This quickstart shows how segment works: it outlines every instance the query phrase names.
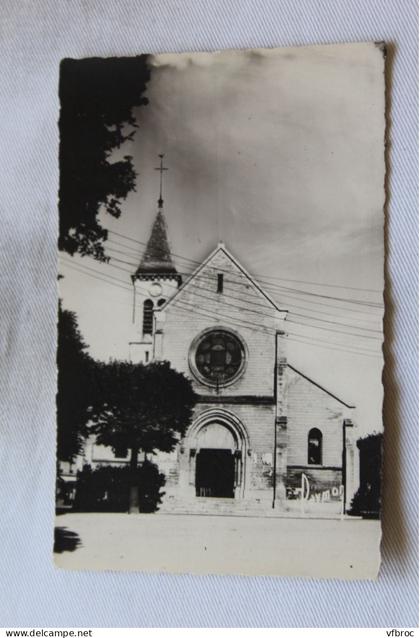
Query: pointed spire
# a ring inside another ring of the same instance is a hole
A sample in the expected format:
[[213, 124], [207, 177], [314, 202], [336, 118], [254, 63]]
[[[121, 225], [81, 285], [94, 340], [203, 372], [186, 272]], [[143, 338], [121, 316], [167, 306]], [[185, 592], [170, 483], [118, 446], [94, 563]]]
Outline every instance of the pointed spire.
[[154, 170], [160, 170], [160, 184], [158, 204], [158, 211], [156, 215], [148, 242], [139, 266], [133, 278], [133, 279], [141, 277], [146, 278], [153, 278], [157, 276], [168, 276], [176, 279], [181, 283], [181, 277], [177, 272], [172, 259], [169, 245], [166, 222], [163, 211], [162, 180], [163, 172], [169, 170], [163, 164], [164, 154], [159, 154], [160, 160], [160, 166]]
[[172, 260], [167, 234], [167, 228], [165, 219], [162, 210], [159, 209], [155, 218], [150, 236], [144, 253], [138, 269], [137, 268], [136, 276], [144, 274], [176, 274], [177, 272]]

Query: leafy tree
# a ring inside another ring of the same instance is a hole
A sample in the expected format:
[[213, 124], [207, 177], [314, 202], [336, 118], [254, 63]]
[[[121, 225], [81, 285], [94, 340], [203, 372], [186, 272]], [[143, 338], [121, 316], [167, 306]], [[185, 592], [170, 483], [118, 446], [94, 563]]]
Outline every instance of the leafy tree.
[[76, 455], [80, 452], [86, 430], [86, 425], [89, 419], [89, 408], [91, 399], [94, 363], [86, 351], [87, 347], [82, 338], [79, 330], [75, 313], [62, 309], [60, 302], [58, 314], [58, 336], [57, 357], [58, 377], [57, 400], [57, 459], [64, 461], [72, 461]]
[[100, 224], [98, 217], [101, 208], [117, 219], [121, 213], [120, 204], [130, 191], [135, 190], [136, 176], [131, 157], [127, 155], [115, 161], [110, 161], [112, 153], [126, 141], [132, 139], [137, 126], [132, 108], [148, 104], [148, 100], [143, 95], [150, 77], [150, 71], [147, 63], [148, 55], [129, 58], [94, 58], [79, 60], [65, 59], [61, 62], [59, 92], [61, 106], [59, 124], [60, 137], [59, 236], [59, 249], [71, 254], [90, 255], [100, 260], [106, 260], [103, 245], [108, 233]]
[[130, 450], [131, 485], [130, 490], [130, 511], [139, 511], [139, 492], [136, 478], [137, 474], [139, 452], [152, 453], [156, 450], [169, 452], [173, 450], [180, 436], [184, 434], [191, 420], [196, 399], [191, 383], [183, 374], [172, 369], [168, 362], [154, 362], [147, 365], [114, 361], [107, 364], [98, 364], [98, 392], [91, 416], [94, 424], [91, 430], [97, 434], [97, 443], [110, 447], [120, 455]]
[[[129, 508], [129, 494], [131, 481], [130, 468], [126, 466], [121, 467], [101, 466], [93, 470], [88, 464], [77, 474], [76, 491], [74, 509], [78, 511], [126, 512]], [[143, 512], [155, 512], [164, 493], [161, 489], [165, 483], [164, 474], [160, 473], [156, 465], [147, 460], [137, 467], [136, 480], [139, 490], [139, 509]]]
[[382, 448], [383, 438], [381, 433], [374, 433], [358, 440], [356, 445], [359, 449], [360, 461], [360, 485], [352, 500], [349, 514], [372, 518], [379, 518], [380, 514], [381, 500], [381, 480], [382, 458]]

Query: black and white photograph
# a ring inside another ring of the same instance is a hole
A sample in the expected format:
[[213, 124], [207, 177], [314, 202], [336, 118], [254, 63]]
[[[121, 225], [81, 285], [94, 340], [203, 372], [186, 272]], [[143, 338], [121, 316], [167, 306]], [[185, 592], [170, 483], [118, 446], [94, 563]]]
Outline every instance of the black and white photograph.
[[376, 580], [380, 565], [382, 452], [385, 127], [385, 46], [379, 42], [101, 58], [62, 59], [60, 69], [58, 239], [57, 459], [54, 561], [62, 569], [285, 576]]

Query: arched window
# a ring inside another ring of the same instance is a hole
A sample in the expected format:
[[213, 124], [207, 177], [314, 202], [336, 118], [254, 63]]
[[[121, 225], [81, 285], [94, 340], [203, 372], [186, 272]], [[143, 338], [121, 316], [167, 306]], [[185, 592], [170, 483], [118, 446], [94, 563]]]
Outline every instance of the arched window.
[[166, 303], [166, 299], [164, 298], [160, 299], [159, 300], [157, 304], [159, 308], [160, 307], [162, 306]]
[[153, 301], [149, 299], [145, 299], [143, 306], [143, 334], [152, 334], [153, 328]]
[[308, 434], [308, 464], [322, 465], [322, 435], [321, 431], [317, 428], [312, 428]]

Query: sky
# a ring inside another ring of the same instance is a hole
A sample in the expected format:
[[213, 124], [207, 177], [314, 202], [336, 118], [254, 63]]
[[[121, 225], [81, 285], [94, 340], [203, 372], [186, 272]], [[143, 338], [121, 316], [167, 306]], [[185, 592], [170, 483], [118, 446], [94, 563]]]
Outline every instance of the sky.
[[137, 188], [123, 203], [119, 221], [103, 213], [101, 221], [110, 231], [109, 254], [113, 256], [109, 265], [102, 265], [89, 258], [62, 256], [60, 291], [64, 307], [76, 312], [82, 334], [95, 358], [127, 358], [132, 306], [131, 275], [139, 262], [155, 215], [159, 190], [158, 153], [165, 153], [164, 208], [174, 260], [180, 272], [190, 273], [222, 240], [237, 259], [257, 278], [281, 307], [289, 309], [288, 357], [291, 364], [349, 403], [357, 405], [356, 418], [360, 434], [382, 430], [382, 323], [384, 191], [384, 87], [382, 50], [373, 44], [346, 45], [151, 56], [152, 75], [147, 90], [150, 105], [135, 110], [138, 127], [134, 139], [119, 150], [120, 155], [131, 154], [137, 174]]

